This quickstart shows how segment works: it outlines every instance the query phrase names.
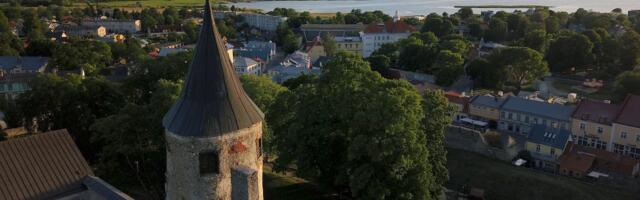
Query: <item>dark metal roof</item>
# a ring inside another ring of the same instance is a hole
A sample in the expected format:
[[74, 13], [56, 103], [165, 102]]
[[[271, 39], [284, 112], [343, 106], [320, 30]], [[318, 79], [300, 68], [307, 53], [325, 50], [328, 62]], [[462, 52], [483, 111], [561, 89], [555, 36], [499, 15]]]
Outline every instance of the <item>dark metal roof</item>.
[[0, 142], [0, 199], [12, 200], [13, 199], [45, 199], [57, 197], [83, 190], [82, 182], [85, 177], [93, 174], [87, 163], [76, 146], [74, 142], [66, 130], [59, 130]]
[[249, 127], [258, 122], [262, 121], [262, 114], [258, 107], [254, 104], [244, 91], [231, 63], [220, 35], [215, 27], [209, 1], [207, 0], [204, 8], [203, 25], [201, 29], [193, 60], [189, 70], [181, 96], [165, 116], [163, 120], [164, 127], [177, 135], [193, 137], [206, 137], [219, 136], [234, 131]]

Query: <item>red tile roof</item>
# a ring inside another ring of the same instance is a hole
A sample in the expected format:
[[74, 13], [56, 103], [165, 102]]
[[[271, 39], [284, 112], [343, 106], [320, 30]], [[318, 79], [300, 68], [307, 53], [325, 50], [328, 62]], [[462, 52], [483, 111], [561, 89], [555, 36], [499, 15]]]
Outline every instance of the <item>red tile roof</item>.
[[578, 119], [608, 125], [610, 125], [614, 121], [620, 110], [620, 106], [606, 103], [602, 102], [598, 102], [589, 100], [582, 100], [579, 104], [573, 113], [571, 118]]
[[0, 199], [10, 200], [17, 199], [48, 199], [57, 197], [71, 191], [82, 190], [82, 182], [85, 177], [93, 174], [87, 163], [81, 154], [71, 137], [66, 130], [59, 130], [46, 133], [36, 134], [20, 138], [10, 139], [6, 141], [0, 142]]
[[401, 33], [412, 32], [417, 31], [415, 27], [408, 24], [403, 21], [388, 21], [384, 23], [372, 23], [368, 25], [367, 26], [364, 31], [366, 33]]
[[621, 112], [619, 113], [617, 118], [615, 122], [621, 124], [629, 126], [638, 127], [640, 127], [640, 96], [636, 95], [628, 95], [625, 100], [622, 106]]
[[463, 106], [463, 112], [468, 112], [468, 105], [470, 101], [470, 98], [465, 96], [462, 96], [461, 94], [454, 92], [450, 91], [445, 93], [445, 97], [449, 100], [450, 103], [458, 104]]
[[566, 169], [568, 170], [585, 174], [592, 168], [594, 161], [595, 163], [596, 156], [592, 154], [581, 152], [577, 146], [572, 144], [570, 144], [565, 148], [569, 150], [566, 151], [558, 158], [561, 171], [562, 170]]

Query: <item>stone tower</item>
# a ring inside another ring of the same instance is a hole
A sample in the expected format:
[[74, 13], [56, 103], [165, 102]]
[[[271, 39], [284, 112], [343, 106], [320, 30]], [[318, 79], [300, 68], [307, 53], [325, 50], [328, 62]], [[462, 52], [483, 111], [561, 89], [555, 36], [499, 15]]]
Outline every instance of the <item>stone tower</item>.
[[211, 12], [209, 0], [207, 0], [204, 7], [203, 23], [194, 56], [180, 97], [163, 119], [167, 147], [166, 198], [171, 200], [194, 199], [227, 200], [263, 200], [262, 181], [262, 128], [263, 114], [244, 91], [233, 68], [222, 40], [216, 28]]

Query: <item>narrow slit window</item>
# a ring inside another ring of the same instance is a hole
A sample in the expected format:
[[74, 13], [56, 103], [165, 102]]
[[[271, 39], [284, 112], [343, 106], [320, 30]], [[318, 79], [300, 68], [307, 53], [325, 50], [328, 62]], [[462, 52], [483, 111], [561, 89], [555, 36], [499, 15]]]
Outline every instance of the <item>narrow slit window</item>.
[[205, 175], [218, 174], [219, 172], [219, 160], [218, 153], [213, 151], [209, 152], [203, 152], [199, 154], [200, 173], [201, 175]]

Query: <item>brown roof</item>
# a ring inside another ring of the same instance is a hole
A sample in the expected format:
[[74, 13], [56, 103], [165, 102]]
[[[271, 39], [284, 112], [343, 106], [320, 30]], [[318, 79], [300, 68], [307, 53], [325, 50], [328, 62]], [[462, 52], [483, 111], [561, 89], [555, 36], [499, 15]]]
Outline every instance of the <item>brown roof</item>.
[[578, 119], [608, 125], [610, 125], [614, 121], [620, 110], [620, 106], [606, 103], [602, 102], [598, 102], [589, 100], [582, 100], [579, 104], [573, 113], [571, 118]]
[[445, 97], [449, 100], [450, 103], [453, 103], [458, 104], [463, 106], [463, 112], [468, 112], [468, 106], [470, 99], [469, 97], [463, 96], [461, 94], [454, 92], [450, 91], [445, 93]]
[[58, 130], [0, 142], [0, 199], [12, 200], [13, 199], [43, 199], [54, 198], [78, 190], [82, 190], [82, 180], [89, 175], [94, 175], [72, 139], [66, 130]]
[[621, 124], [629, 126], [638, 127], [640, 127], [640, 96], [636, 95], [628, 95], [625, 100], [622, 106], [621, 112], [619, 113], [617, 118], [615, 122]]
[[560, 167], [560, 169], [565, 169], [577, 172], [581, 172], [582, 174], [586, 174], [591, 168], [597, 156], [585, 152], [581, 152], [576, 145], [570, 143], [566, 148], [569, 151], [566, 151], [558, 158]]
[[382, 32], [391, 33], [401, 33], [412, 32], [417, 31], [415, 27], [408, 24], [403, 21], [388, 21], [384, 23], [372, 23], [368, 25], [367, 26], [364, 31], [366, 33], [384, 33]]

